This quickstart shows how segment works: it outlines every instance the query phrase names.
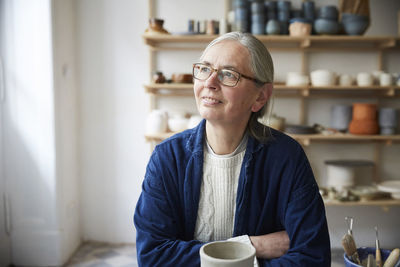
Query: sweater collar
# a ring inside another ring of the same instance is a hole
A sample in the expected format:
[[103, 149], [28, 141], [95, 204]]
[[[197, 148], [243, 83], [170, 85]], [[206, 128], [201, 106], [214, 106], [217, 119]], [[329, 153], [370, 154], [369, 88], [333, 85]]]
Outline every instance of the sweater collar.
[[[203, 154], [204, 146], [204, 140], [206, 120], [204, 118], [199, 124], [198, 126], [194, 128], [187, 141], [186, 145], [187, 149], [193, 153], [194, 154], [200, 153], [201, 155]], [[250, 135], [249, 135], [247, 143], [246, 152], [246, 154], [252, 154], [256, 152], [261, 149], [263, 145]]]

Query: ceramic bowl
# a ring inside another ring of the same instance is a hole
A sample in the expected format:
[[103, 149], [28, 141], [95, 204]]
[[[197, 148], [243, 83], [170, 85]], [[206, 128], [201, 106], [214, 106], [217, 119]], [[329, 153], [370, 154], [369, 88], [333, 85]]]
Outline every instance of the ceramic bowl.
[[327, 70], [316, 70], [311, 72], [311, 82], [313, 86], [330, 86], [335, 85], [336, 79], [335, 73], [331, 71]]
[[330, 20], [322, 18], [318, 18], [320, 19], [315, 20], [314, 24], [314, 28], [316, 33], [321, 34], [333, 35], [338, 33], [339, 29], [340, 29], [339, 24], [337, 21]]
[[323, 6], [319, 9], [317, 14], [318, 18], [321, 18], [329, 20], [336, 21], [338, 20], [338, 10], [336, 6], [332, 5], [326, 5], [328, 6]]
[[[374, 247], [361, 247], [357, 249], [358, 254], [361, 261], [365, 261], [368, 257], [368, 254], [373, 254], [375, 259], [376, 248]], [[344, 257], [345, 267], [358, 267], [361, 266], [351, 261], [348, 256], [344, 252]], [[385, 261], [388, 257], [391, 251], [390, 250], [382, 249], [381, 248], [381, 252], [382, 260]]]
[[385, 181], [378, 184], [377, 187], [380, 191], [391, 193], [391, 196], [395, 199], [400, 199], [400, 180], [393, 180], [389, 181]]
[[314, 127], [310, 126], [302, 125], [287, 125], [285, 126], [285, 130], [287, 133], [294, 134], [316, 134], [317, 132]]
[[173, 117], [168, 119], [168, 127], [170, 131], [175, 132], [179, 132], [184, 130], [187, 129], [188, 124], [189, 120], [183, 117]]
[[279, 21], [275, 20], [276, 19], [272, 19], [268, 21], [266, 25], [265, 32], [270, 35], [275, 35], [280, 34], [281, 30]]
[[306, 75], [296, 72], [290, 72], [287, 74], [286, 85], [291, 86], [304, 86], [309, 84], [309, 79], [308, 75]]
[[346, 34], [351, 35], [363, 35], [367, 29], [369, 25], [369, 17], [356, 14], [344, 13], [342, 15], [342, 20], [343, 28]]

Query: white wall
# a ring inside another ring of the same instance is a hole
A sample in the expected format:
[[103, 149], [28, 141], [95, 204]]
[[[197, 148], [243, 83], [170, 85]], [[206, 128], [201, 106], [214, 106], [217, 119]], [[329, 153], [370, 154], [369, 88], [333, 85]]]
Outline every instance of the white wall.
[[[6, 99], [4, 105], [4, 145], [6, 185], [12, 208], [11, 217], [12, 226], [11, 239], [13, 263], [22, 265], [27, 264], [56, 263], [58, 256], [58, 246], [57, 239], [59, 234], [57, 224], [55, 195], [56, 191], [55, 174], [54, 115], [51, 39], [51, 33], [50, 14], [51, 10], [50, 1], [46, 0], [39, 1], [7, 1], [9, 16], [8, 24], [9, 34], [2, 44], [6, 46], [5, 68], [6, 84]], [[52, 248], [46, 251], [42, 248]]]
[[60, 233], [60, 262], [65, 263], [81, 243], [81, 238], [80, 195], [81, 193], [79, 180], [78, 127], [78, 117], [79, 111], [77, 95], [76, 44], [77, 35], [76, 28], [76, 1], [52, 0], [52, 7], [53, 64], [54, 82], [55, 136], [56, 162], [57, 218], [59, 219]]
[[83, 239], [88, 240], [96, 240], [112, 242], [135, 242], [135, 233], [133, 225], [133, 216], [135, 205], [141, 189], [141, 183], [150, 150], [144, 139], [144, 130], [145, 116], [148, 109], [148, 97], [144, 92], [142, 84], [148, 80], [148, 63], [147, 50], [142, 41], [141, 36], [147, 24], [147, 1], [137, 1], [125, 0], [113, 1], [86, 0], [77, 2], [78, 6], [77, 24], [79, 28], [78, 50], [80, 89], [79, 97], [80, 113], [80, 144], [81, 188], [83, 228]]
[[[73, 60], [75, 56], [73, 24], [70, 18], [74, 11], [71, 1], [57, 1], [54, 8], [52, 0], [4, 0], [2, 4], [2, 9], [6, 15], [3, 20], [5, 32], [1, 41], [1, 54], [4, 59], [5, 97], [2, 106], [2, 130], [4, 163], [5, 191], [9, 199], [11, 230], [10, 234], [11, 254], [11, 263], [20, 266], [60, 266], [65, 262], [80, 243], [76, 154], [76, 114], [73, 109], [76, 102], [76, 89], [73, 72]], [[65, 64], [69, 64], [70, 70], [63, 74]], [[60, 15], [60, 7], [62, 12], [65, 16]], [[4, 220], [2, 212], [0, 219]]]
[[[144, 125], [149, 103], [149, 95], [145, 94], [142, 85], [149, 81], [148, 66], [148, 48], [144, 45], [141, 36], [147, 26], [147, 1], [112, 0], [87, 0], [78, 2], [78, 12], [79, 38], [78, 43], [80, 83], [80, 132], [82, 196], [83, 203], [82, 210], [84, 239], [117, 242], [134, 242], [135, 234], [132, 217], [150, 151], [150, 145], [144, 142]], [[344, 216], [349, 215], [356, 217], [355, 230], [357, 237], [363, 236], [362, 245], [369, 245], [373, 243], [372, 231], [373, 225], [378, 224], [381, 230], [382, 246], [393, 247], [399, 239], [399, 232], [394, 230], [394, 224], [399, 218], [399, 207], [391, 208], [387, 213], [376, 207], [354, 208], [339, 208], [329, 207], [327, 210], [333, 247], [340, 247], [340, 239], [345, 232]], [[188, 19], [218, 19], [223, 15], [224, 1], [186, 1], [182, 0], [166, 1], [156, 1], [158, 17], [165, 19], [165, 28], [172, 32], [185, 31]], [[397, 20], [396, 13], [399, 8], [399, 2], [394, 0], [386, 1], [384, 6], [377, 0], [371, 0], [372, 24], [367, 34], [374, 35], [397, 35]], [[356, 72], [363, 70], [376, 70], [376, 56], [367, 54], [363, 57], [358, 57], [350, 64], [339, 61], [336, 56], [327, 56], [331, 63], [327, 64], [326, 55], [318, 55], [312, 56], [311, 68], [318, 68], [320, 64], [333, 70]], [[197, 60], [200, 52], [170, 52], [162, 52], [157, 68], [169, 76], [174, 72], [190, 72], [191, 63]], [[319, 180], [323, 179], [324, 168], [320, 158], [342, 157], [341, 151], [347, 156], [348, 147], [343, 145], [337, 146], [327, 144], [313, 146], [306, 149], [311, 161], [317, 164], [313, 167]], [[298, 116], [297, 100], [276, 100], [275, 107], [278, 114], [286, 115], [294, 123]], [[329, 123], [328, 107], [333, 104], [335, 99], [314, 104], [324, 112], [310, 108], [309, 113], [310, 122]], [[278, 76], [284, 77], [286, 72], [293, 70], [293, 58], [287, 55], [273, 54]], [[171, 104], [177, 109], [182, 109], [189, 112], [196, 112], [193, 100], [180, 98], [179, 100], [160, 101], [160, 107], [171, 109]], [[398, 178], [398, 167], [391, 161], [385, 167], [385, 173], [389, 179]], [[399, 158], [398, 145], [384, 148], [384, 159]], [[356, 156], [367, 150], [363, 157], [372, 158], [371, 148], [354, 146]], [[388, 58], [390, 67], [389, 71], [400, 71], [399, 60]], [[343, 149], [333, 154], [329, 153], [339, 147]], [[324, 1], [323, 4], [336, 3], [339, 1]], [[298, 6], [301, 1], [293, 1]], [[322, 3], [317, 1], [318, 7]]]

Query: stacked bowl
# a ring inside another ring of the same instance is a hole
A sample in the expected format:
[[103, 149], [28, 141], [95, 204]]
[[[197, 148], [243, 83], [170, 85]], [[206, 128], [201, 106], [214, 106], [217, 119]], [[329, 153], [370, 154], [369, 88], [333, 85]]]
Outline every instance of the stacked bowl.
[[317, 34], [322, 34], [333, 35], [338, 33], [339, 31], [338, 15], [339, 13], [337, 7], [332, 5], [327, 5], [329, 6], [324, 6], [319, 9], [318, 12], [318, 17], [314, 22], [314, 29]]
[[343, 13], [342, 16], [342, 20], [343, 28], [346, 34], [351, 35], [363, 35], [369, 26], [369, 17], [364, 15], [355, 14], [349, 13]]
[[289, 1], [278, 1], [277, 4], [277, 15], [280, 26], [280, 33], [283, 34], [287, 34], [289, 33], [288, 26], [289, 28], [289, 23], [291, 12], [291, 2]]
[[244, 32], [248, 32], [250, 27], [249, 26], [249, 13], [248, 4], [249, 4], [248, 0], [235, 0], [233, 3], [234, 12], [235, 14], [234, 19], [235, 17], [234, 24], [234, 30]]
[[264, 34], [265, 30], [265, 21], [264, 2], [262, 1], [253, 1], [251, 4], [251, 33], [257, 35]]

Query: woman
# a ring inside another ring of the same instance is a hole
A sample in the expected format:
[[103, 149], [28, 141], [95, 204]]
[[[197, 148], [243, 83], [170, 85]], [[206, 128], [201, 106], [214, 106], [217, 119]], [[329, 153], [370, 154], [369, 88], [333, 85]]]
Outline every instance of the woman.
[[204, 120], [195, 128], [187, 130], [166, 140], [156, 147], [148, 164], [140, 198], [137, 204], [134, 220], [137, 231], [137, 245], [139, 266], [200, 266], [199, 249], [206, 242], [231, 238], [252, 244], [256, 249], [256, 255], [260, 266], [330, 266], [330, 243], [323, 203], [309, 163], [300, 145], [288, 136], [260, 124], [257, 119], [263, 115], [272, 92], [273, 74], [273, 64], [269, 53], [263, 44], [250, 34], [233, 32], [221, 36], [211, 42], [201, 55], [200, 62], [193, 65], [194, 89], [197, 107]]

